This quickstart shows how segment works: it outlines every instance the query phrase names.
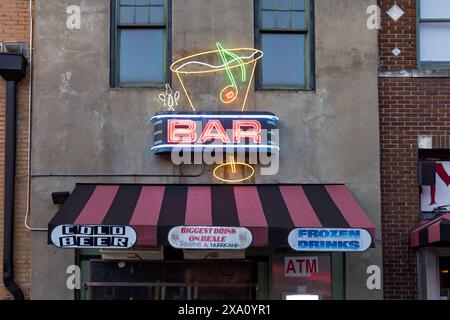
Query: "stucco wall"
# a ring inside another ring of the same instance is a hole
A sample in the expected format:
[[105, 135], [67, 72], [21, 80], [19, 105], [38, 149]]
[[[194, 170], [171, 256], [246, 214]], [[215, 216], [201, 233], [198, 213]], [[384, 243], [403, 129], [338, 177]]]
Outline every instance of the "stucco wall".
[[[40, 173], [179, 174], [181, 169], [152, 154], [148, 149], [152, 142], [153, 128], [148, 119], [159, 109], [157, 97], [162, 90], [140, 89], [109, 89], [109, 0], [77, 0], [82, 6], [82, 30], [65, 29], [66, 7], [78, 3], [66, 0], [39, 0], [36, 9], [36, 54], [33, 121], [33, 173]], [[346, 183], [377, 226], [377, 240], [380, 239], [380, 213], [377, 72], [377, 33], [366, 28], [366, 7], [376, 1], [368, 0], [316, 0], [316, 92], [250, 92], [249, 110], [275, 112], [280, 118], [281, 161], [279, 174], [274, 176], [256, 176], [253, 183]], [[253, 0], [173, 0], [173, 59], [196, 52], [211, 49], [219, 39], [229, 47], [254, 47]], [[47, 246], [44, 234], [33, 234], [32, 298], [73, 298], [73, 293], [65, 288], [65, 268], [74, 262], [73, 253]], [[213, 183], [209, 167], [200, 178], [34, 178], [32, 185], [32, 222], [43, 227], [57, 210], [51, 201], [51, 192], [73, 189], [76, 182], [188, 183]], [[347, 299], [382, 298], [381, 290], [369, 291], [366, 286], [366, 267], [372, 264], [381, 265], [381, 244], [377, 241], [377, 248], [361, 254], [347, 255]], [[183, 167], [184, 174], [200, 172], [200, 167]], [[174, 78], [174, 88], [178, 86]]]

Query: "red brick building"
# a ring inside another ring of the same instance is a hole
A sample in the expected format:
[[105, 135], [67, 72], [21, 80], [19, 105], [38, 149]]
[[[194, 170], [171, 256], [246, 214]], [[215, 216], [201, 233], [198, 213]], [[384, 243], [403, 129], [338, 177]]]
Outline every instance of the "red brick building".
[[[16, 168], [14, 232], [14, 280], [21, 289], [25, 298], [29, 298], [30, 286], [30, 234], [24, 224], [24, 220], [27, 208], [27, 177], [28, 155], [28, 119], [30, 103], [29, 98], [29, 75], [17, 85], [17, 112], [16, 119], [17, 137], [16, 146], [17, 150], [16, 157]], [[30, 2], [25, 0], [0, 0], [0, 42], [21, 42], [26, 44], [26, 54], [29, 58], [30, 22]], [[4, 211], [4, 170], [5, 148], [5, 117], [6, 95], [6, 83], [0, 76], [0, 261], [0, 267], [3, 272], [3, 233], [4, 227], [3, 223]], [[0, 281], [0, 300], [11, 299], [11, 295]]]
[[450, 37], [448, 1], [380, 0], [378, 4], [382, 13], [381, 28], [379, 35], [380, 70], [379, 83], [381, 152], [381, 173], [384, 281], [384, 299], [428, 299], [433, 298], [430, 285], [425, 278], [426, 267], [421, 269], [417, 262], [426, 263], [420, 250], [411, 249], [410, 240], [410, 232], [421, 225], [421, 199], [419, 177], [419, 168], [420, 160], [431, 156], [435, 161], [450, 154], [450, 73], [450, 53], [447, 45], [439, 39], [447, 34], [447, 42]]

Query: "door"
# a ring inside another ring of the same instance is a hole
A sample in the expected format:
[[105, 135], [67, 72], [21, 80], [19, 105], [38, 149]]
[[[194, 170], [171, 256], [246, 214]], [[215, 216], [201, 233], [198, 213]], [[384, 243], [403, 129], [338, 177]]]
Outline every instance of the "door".
[[450, 276], [449, 272], [450, 266], [450, 257], [448, 256], [443, 256], [439, 257], [439, 272], [440, 292], [440, 296], [441, 300], [450, 300]]

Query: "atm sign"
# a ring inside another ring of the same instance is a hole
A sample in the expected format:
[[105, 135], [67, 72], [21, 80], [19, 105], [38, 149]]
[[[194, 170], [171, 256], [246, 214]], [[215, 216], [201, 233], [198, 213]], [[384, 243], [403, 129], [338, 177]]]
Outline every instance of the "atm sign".
[[296, 257], [285, 257], [284, 272], [285, 270], [285, 277], [310, 277], [317, 274], [319, 270], [318, 267], [318, 257], [306, 257], [298, 256]]

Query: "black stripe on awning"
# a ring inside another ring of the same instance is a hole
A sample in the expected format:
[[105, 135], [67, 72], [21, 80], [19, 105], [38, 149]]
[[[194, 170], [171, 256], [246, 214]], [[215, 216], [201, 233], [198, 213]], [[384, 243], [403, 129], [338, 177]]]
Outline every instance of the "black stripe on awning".
[[267, 222], [271, 227], [269, 234], [269, 242], [275, 246], [284, 246], [288, 238], [290, 231], [295, 228], [288, 210], [285, 204], [279, 188], [273, 188], [269, 186], [260, 185], [262, 186], [258, 186], [258, 192]]
[[70, 223], [73, 223], [88, 201], [93, 193], [97, 185], [78, 185], [75, 189], [66, 200], [58, 212], [53, 218], [50, 223], [52, 228], [54, 226]]
[[350, 227], [338, 208], [323, 185], [309, 185], [305, 186], [302, 186], [318, 218], [322, 224], [324, 228], [348, 228]]
[[168, 234], [170, 230], [173, 226], [183, 226], [185, 223], [185, 215], [187, 199], [187, 193], [188, 189], [187, 186], [179, 185], [172, 185], [166, 187], [159, 218], [158, 223], [158, 243], [168, 245]]
[[429, 241], [428, 234], [428, 230], [429, 229], [425, 228], [419, 231], [419, 242], [421, 246], [427, 245]]
[[213, 187], [211, 188], [212, 222], [213, 226], [239, 226], [239, 220], [236, 205], [233, 186], [222, 186], [219, 188]]
[[440, 227], [441, 235], [441, 241], [449, 243], [449, 247], [450, 245], [450, 221], [448, 220], [443, 220], [441, 223]]
[[141, 191], [141, 187], [137, 185], [121, 185], [113, 202], [103, 222], [104, 225], [128, 225], [130, 221], [132, 216]]

